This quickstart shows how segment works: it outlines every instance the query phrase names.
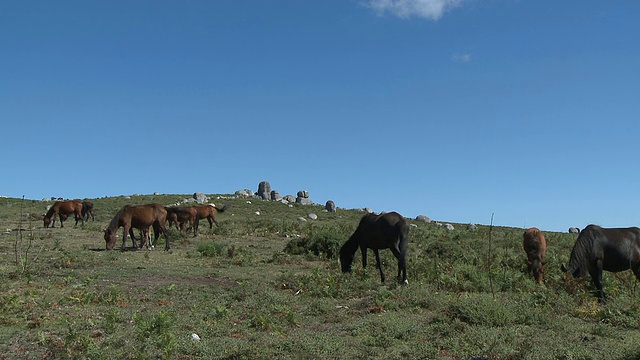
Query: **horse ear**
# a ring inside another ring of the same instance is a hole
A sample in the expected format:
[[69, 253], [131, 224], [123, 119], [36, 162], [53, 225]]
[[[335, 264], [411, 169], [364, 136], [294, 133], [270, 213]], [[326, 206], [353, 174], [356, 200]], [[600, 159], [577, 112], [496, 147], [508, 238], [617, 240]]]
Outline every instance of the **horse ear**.
[[561, 264], [561, 271], [563, 272], [567, 272], [568, 270], [565, 265], [566, 264]]

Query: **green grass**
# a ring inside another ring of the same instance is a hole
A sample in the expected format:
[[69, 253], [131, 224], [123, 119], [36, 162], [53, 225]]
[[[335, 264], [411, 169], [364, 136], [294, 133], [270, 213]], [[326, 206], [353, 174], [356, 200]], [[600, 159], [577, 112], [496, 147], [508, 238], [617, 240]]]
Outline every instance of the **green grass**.
[[[168, 206], [187, 195], [142, 195], [138, 196], [94, 199], [96, 220], [77, 227], [68, 219], [65, 228], [43, 229], [41, 218], [46, 202], [4, 198], [0, 202], [0, 359], [270, 359], [274, 358], [425, 359], [635, 359], [640, 357], [640, 289], [630, 272], [603, 275], [609, 302], [598, 306], [588, 280], [567, 280], [558, 268], [567, 260], [576, 235], [548, 233], [547, 269], [543, 286], [536, 283], [526, 272], [521, 229], [480, 226], [478, 231], [467, 231], [464, 225], [454, 224], [458, 230], [447, 231], [436, 225], [412, 222], [408, 260], [408, 287], [391, 281], [382, 286], [373, 259], [368, 269], [361, 269], [359, 252], [351, 274], [341, 274], [336, 252], [356, 227], [363, 213], [339, 208], [337, 213], [322, 212], [322, 206], [291, 206], [255, 199], [215, 198], [214, 203], [230, 207], [218, 217], [221, 226], [211, 229], [202, 221], [199, 237], [181, 237], [175, 229], [170, 230], [171, 250], [106, 251], [102, 232], [115, 212], [126, 204], [157, 202]], [[388, 279], [395, 278], [396, 262], [389, 250], [380, 252]], [[319, 220], [298, 221], [310, 212], [318, 214]], [[201, 341], [190, 338], [195, 332]]]

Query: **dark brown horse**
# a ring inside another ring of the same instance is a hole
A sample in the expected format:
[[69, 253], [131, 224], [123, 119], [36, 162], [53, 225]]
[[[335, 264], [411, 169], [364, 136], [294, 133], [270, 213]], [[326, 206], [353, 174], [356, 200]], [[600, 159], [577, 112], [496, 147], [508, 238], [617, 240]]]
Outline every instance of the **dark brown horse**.
[[210, 231], [213, 227], [213, 224], [219, 225], [216, 219], [217, 213], [223, 213], [227, 209], [227, 205], [225, 205], [221, 208], [216, 207], [214, 204], [209, 204], [205, 205], [199, 205], [195, 207], [198, 213], [200, 219], [206, 218], [210, 225]]
[[137, 248], [136, 240], [133, 234], [132, 227], [142, 231], [144, 237], [144, 232], [153, 227], [155, 239], [154, 245], [162, 232], [165, 237], [165, 250], [169, 250], [169, 241], [165, 225], [167, 217], [167, 212], [163, 206], [159, 204], [154, 203], [143, 205], [125, 205], [112, 219], [108, 227], [104, 232], [104, 238], [106, 242], [106, 248], [110, 250], [113, 249], [116, 241], [116, 234], [119, 227], [124, 227], [123, 235], [122, 250], [125, 250], [125, 245], [127, 234], [131, 235], [134, 249]]
[[186, 236], [186, 231], [187, 223], [190, 223], [193, 229], [194, 233], [194, 237], [197, 236], [199, 217], [198, 211], [195, 207], [191, 206], [180, 207], [176, 206], [170, 207], [165, 207], [167, 214], [167, 218], [169, 222], [169, 227], [175, 223], [177, 229], [179, 229], [182, 236]]
[[82, 201], [82, 216], [84, 220], [84, 221], [88, 221], [90, 217], [93, 222], [94, 220], [94, 210], [93, 212], [94, 207], [93, 203], [90, 201]]
[[[84, 225], [84, 220], [82, 217], [82, 202], [79, 200], [69, 200], [65, 201], [57, 201], [52, 205], [44, 216], [44, 227], [47, 228], [51, 224], [52, 227], [54, 227], [55, 220], [54, 216], [58, 215], [60, 222], [60, 227], [64, 227], [63, 222], [67, 219], [67, 215], [74, 214], [75, 220], [75, 225], [77, 226], [78, 221], [82, 221], [82, 225]], [[51, 222], [53, 217], [53, 223]]]
[[542, 283], [543, 274], [545, 265], [546, 241], [544, 235], [538, 228], [533, 227], [526, 230], [523, 235], [523, 248], [527, 256], [527, 263], [528, 273], [533, 274], [534, 279], [539, 283]]
[[569, 273], [574, 277], [583, 277], [588, 272], [597, 290], [598, 301], [602, 302], [606, 297], [603, 291], [602, 274], [603, 270], [611, 272], [618, 272], [631, 269], [638, 280], [640, 280], [640, 228], [636, 227], [622, 228], [605, 228], [595, 225], [589, 225], [579, 233], [571, 253], [568, 268], [562, 265], [562, 270]]
[[356, 230], [340, 249], [340, 259], [343, 272], [351, 272], [355, 253], [359, 247], [362, 254], [362, 264], [364, 269], [367, 264], [367, 249], [373, 249], [376, 259], [382, 282], [385, 283], [385, 275], [383, 271], [379, 253], [380, 249], [390, 249], [398, 261], [398, 281], [408, 284], [406, 273], [406, 255], [408, 240], [409, 226], [404, 218], [399, 214], [395, 212], [392, 212], [379, 215], [373, 214], [363, 215]]

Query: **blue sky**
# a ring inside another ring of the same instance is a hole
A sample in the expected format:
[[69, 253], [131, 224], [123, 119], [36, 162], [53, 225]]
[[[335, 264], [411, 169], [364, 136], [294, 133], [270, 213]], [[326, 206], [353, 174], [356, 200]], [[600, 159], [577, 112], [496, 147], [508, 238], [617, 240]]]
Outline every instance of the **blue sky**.
[[605, 226], [632, 226], [640, 224], [640, 166], [638, 161], [640, 125], [640, 1], [391, 0], [253, 1], [0, 1], [0, 117], [2, 121], [0, 195], [36, 199], [53, 196], [85, 198], [142, 193], [230, 193], [246, 188], [256, 191], [259, 181], [266, 180], [283, 195], [306, 189], [317, 204], [332, 200], [340, 207], [399, 212], [410, 218], [422, 214], [441, 221], [488, 224], [494, 213], [494, 224], [560, 231], [595, 223]]

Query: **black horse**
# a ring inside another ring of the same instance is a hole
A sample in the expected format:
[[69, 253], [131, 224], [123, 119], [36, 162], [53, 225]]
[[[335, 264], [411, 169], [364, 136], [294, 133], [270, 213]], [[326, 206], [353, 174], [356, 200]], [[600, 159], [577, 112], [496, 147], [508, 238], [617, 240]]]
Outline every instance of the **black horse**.
[[395, 212], [392, 212], [379, 215], [373, 214], [363, 215], [356, 230], [340, 249], [340, 258], [342, 271], [346, 273], [351, 271], [355, 253], [359, 247], [361, 249], [363, 269], [367, 264], [367, 249], [373, 249], [377, 260], [377, 266], [380, 272], [382, 282], [385, 283], [385, 275], [383, 271], [379, 253], [379, 250], [389, 248], [398, 260], [398, 281], [408, 284], [406, 273], [406, 255], [408, 240], [409, 227], [405, 219], [399, 214]]
[[618, 272], [630, 269], [640, 281], [640, 228], [636, 227], [624, 228], [605, 228], [595, 225], [590, 225], [580, 232], [576, 240], [570, 256], [568, 268], [562, 265], [562, 270], [569, 273], [574, 277], [583, 277], [588, 271], [597, 290], [598, 302], [604, 301], [605, 295], [603, 291], [602, 276], [602, 271]]

